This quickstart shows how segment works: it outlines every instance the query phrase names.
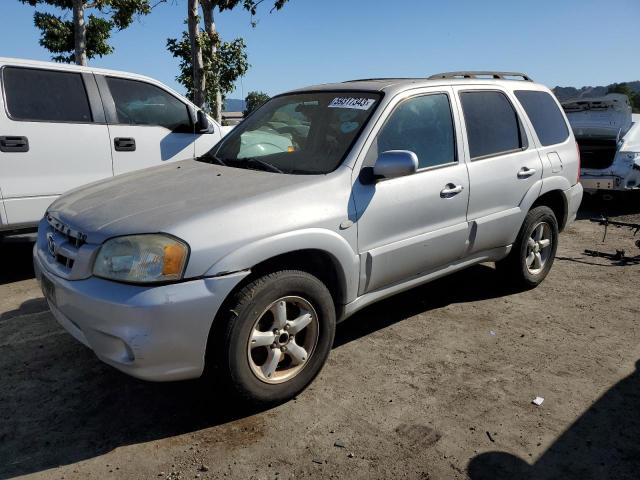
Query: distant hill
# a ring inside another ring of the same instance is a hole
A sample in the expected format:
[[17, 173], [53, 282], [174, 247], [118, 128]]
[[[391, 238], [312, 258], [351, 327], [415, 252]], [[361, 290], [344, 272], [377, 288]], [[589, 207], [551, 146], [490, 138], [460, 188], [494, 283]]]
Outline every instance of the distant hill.
[[[606, 86], [584, 86], [580, 88], [556, 86], [553, 91], [557, 98], [562, 102], [570, 99], [579, 98], [589, 98], [598, 97], [606, 95], [608, 89], [611, 85]], [[640, 94], [640, 81], [634, 81], [625, 83], [637, 94]]]
[[231, 112], [240, 112], [244, 111], [245, 107], [245, 103], [243, 99], [233, 99], [229, 98], [225, 99], [224, 106], [224, 111]]

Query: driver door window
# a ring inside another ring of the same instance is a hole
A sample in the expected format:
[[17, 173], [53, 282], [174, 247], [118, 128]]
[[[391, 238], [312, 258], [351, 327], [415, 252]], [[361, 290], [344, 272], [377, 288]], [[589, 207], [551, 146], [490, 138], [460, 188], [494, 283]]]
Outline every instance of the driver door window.
[[189, 107], [186, 103], [162, 88], [144, 81], [115, 77], [103, 77], [98, 82], [109, 90], [103, 94], [106, 98], [114, 175], [158, 165], [167, 161], [190, 159], [194, 157], [196, 137]]
[[107, 83], [115, 104], [117, 123], [121, 124], [136, 125], [159, 126], [163, 127], [174, 132], [189, 133], [193, 131], [190, 115], [186, 104], [156, 86], [144, 82], [112, 77], [107, 77]]
[[391, 150], [406, 150], [411, 151], [417, 155], [419, 162], [419, 169], [441, 166], [456, 162], [455, 143], [453, 120], [448, 96], [443, 93], [416, 97], [406, 100], [398, 105], [378, 134], [376, 141], [372, 144], [365, 161], [367, 166], [373, 166], [379, 154]]

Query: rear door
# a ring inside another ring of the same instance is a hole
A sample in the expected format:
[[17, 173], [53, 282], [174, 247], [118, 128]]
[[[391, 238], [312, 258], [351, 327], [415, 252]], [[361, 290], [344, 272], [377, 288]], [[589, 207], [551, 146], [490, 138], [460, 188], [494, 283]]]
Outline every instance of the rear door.
[[195, 146], [194, 124], [190, 107], [183, 101], [166, 90], [148, 82], [113, 76], [101, 76], [97, 77], [105, 107], [108, 122], [113, 161], [114, 175], [145, 168], [171, 161], [193, 158]]
[[525, 196], [542, 177], [542, 163], [509, 93], [501, 88], [468, 86], [455, 88], [462, 113], [467, 148], [470, 188], [468, 219], [471, 223], [469, 254], [510, 244], [514, 241], [525, 214], [520, 207]]
[[14, 225], [31, 224], [39, 221], [49, 204], [59, 195], [71, 189], [112, 175], [111, 155], [107, 128], [96, 84], [92, 74], [52, 68], [47, 69], [18, 66], [4, 66], [1, 71], [3, 95], [0, 103], [4, 103], [0, 117], [0, 189], [3, 195], [7, 223]]

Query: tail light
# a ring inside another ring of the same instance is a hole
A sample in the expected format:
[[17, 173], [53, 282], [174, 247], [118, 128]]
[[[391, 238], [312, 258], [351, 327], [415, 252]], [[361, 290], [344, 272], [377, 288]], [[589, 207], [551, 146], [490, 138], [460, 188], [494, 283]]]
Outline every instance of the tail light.
[[581, 169], [581, 158], [579, 145], [577, 141], [576, 142], [576, 146], [578, 162], [577, 176], [576, 183], [579, 183], [580, 181]]

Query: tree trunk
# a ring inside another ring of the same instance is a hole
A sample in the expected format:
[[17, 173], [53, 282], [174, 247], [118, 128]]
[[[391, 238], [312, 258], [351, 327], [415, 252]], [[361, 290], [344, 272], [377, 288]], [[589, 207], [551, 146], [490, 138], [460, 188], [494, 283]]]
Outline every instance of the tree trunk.
[[[202, 0], [202, 5], [205, 28], [205, 30], [210, 40], [211, 46], [211, 58], [215, 58], [217, 51], [217, 32], [213, 14], [214, 7], [211, 0]], [[213, 113], [216, 121], [221, 124], [222, 122], [222, 96], [219, 87], [216, 91], [216, 102], [215, 109]], [[218, 84], [217, 80], [215, 83]]]
[[84, 0], [73, 0], [73, 13], [74, 33], [75, 55], [75, 61], [77, 65], [87, 66], [86, 38], [86, 28], [84, 10], [85, 7]]
[[193, 101], [199, 108], [203, 108], [205, 103], [206, 81], [204, 73], [204, 68], [202, 50], [200, 43], [198, 40], [199, 30], [198, 13], [199, 15], [199, 0], [188, 0], [188, 27], [191, 46], [193, 73]]

